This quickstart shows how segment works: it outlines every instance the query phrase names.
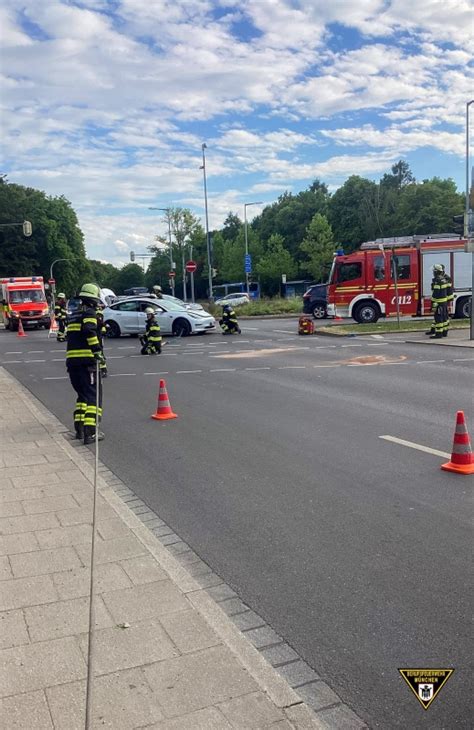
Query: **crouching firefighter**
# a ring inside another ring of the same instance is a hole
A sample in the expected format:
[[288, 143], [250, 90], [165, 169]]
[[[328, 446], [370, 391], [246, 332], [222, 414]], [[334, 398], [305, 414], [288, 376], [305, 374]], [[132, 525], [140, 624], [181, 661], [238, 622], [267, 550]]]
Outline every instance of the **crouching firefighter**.
[[101, 302], [96, 310], [97, 328], [97, 334], [103, 357], [103, 358], [99, 365], [102, 378], [106, 378], [108, 374], [106, 358], [104, 350], [104, 339], [107, 333], [107, 329], [104, 322], [104, 318], [103, 313], [104, 306]]
[[141, 354], [144, 355], [153, 355], [157, 353], [160, 354], [162, 346], [162, 340], [160, 327], [155, 318], [155, 311], [152, 307], [148, 307], [145, 309], [146, 319], [146, 330], [144, 336], [140, 337], [140, 341], [142, 345]]
[[[94, 284], [84, 284], [79, 294], [81, 301], [81, 307], [69, 317], [67, 344], [66, 363], [69, 376], [72, 385], [77, 394], [77, 398], [74, 413], [74, 425], [76, 438], [84, 440], [84, 444], [91, 444], [96, 439], [96, 428], [101, 419], [102, 413], [102, 394], [100, 370], [97, 377], [97, 363], [103, 362], [103, 355], [98, 336], [96, 311], [100, 300], [99, 288]], [[104, 437], [104, 433], [98, 432], [97, 437], [101, 441]]]
[[60, 342], [64, 342], [66, 339], [67, 308], [66, 303], [66, 295], [63, 293], [59, 293], [55, 304], [54, 311], [54, 315], [56, 320], [58, 324], [57, 341]]
[[222, 318], [218, 321], [221, 327], [224, 335], [229, 334], [240, 334], [241, 332], [235, 312], [231, 306], [228, 304], [223, 307], [223, 313]]

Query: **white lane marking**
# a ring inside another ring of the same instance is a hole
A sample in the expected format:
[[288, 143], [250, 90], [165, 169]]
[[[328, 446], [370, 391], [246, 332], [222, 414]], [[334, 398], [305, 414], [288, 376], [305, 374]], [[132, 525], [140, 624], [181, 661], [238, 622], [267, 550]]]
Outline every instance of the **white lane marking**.
[[117, 349], [137, 349], [133, 346], [118, 346]]
[[235, 372], [236, 370], [236, 368], [220, 368], [218, 369], [210, 369], [209, 373], [210, 372]]
[[272, 332], [284, 334], [294, 335], [295, 334], [293, 330], [292, 331], [276, 330], [272, 330]]
[[378, 438], [388, 441], [404, 446], [442, 457], [450, 458], [451, 454], [412, 442], [388, 435], [382, 435]]
[[50, 360], [53, 362], [61, 362], [65, 361], [65, 360], [64, 356], [63, 358], [54, 358]]
[[276, 368], [280, 370], [291, 369], [306, 369], [306, 366], [283, 366], [281, 367]]
[[372, 334], [374, 335], [369, 335], [372, 337], [378, 339], [384, 339], [384, 336], [380, 334]]
[[28, 354], [41, 354], [45, 352], [46, 351], [27, 351]]
[[126, 356], [121, 355], [115, 356], [117, 355], [107, 355], [107, 359], [122, 359]]
[[143, 356], [141, 354], [137, 354], [135, 355], [130, 355], [130, 358], [136, 358], [138, 357], [139, 358]]
[[366, 344], [368, 347], [373, 346], [383, 346], [388, 343], [386, 342], [382, 342], [370, 343], [370, 342]]
[[162, 353], [162, 356], [166, 356], [164, 357], [171, 356], [177, 356], [178, 354], [179, 353], [175, 353], [165, 352], [167, 353]]
[[169, 371], [161, 371], [157, 372], [145, 372], [144, 375], [156, 375], [169, 374]]
[[45, 359], [29, 359], [31, 360], [26, 360], [23, 362], [28, 363], [42, 362], [46, 362], [46, 360]]
[[176, 374], [187, 374], [200, 373], [204, 371], [200, 370], [182, 370], [180, 371], [176, 371]]
[[43, 380], [55, 380], [68, 379], [68, 377], [66, 376], [59, 376], [57, 377], [44, 377]]
[[441, 359], [437, 360], [430, 360], [420, 361], [416, 361], [416, 364], [428, 364], [440, 362], [444, 362], [447, 360]]
[[192, 354], [190, 355], [197, 354], [204, 354], [204, 352], [202, 351], [183, 351], [182, 355]]
[[64, 349], [60, 349], [62, 350], [52, 350], [48, 352], [53, 353], [57, 353], [62, 352], [60, 353], [64, 353], [67, 351]]
[[266, 370], [268, 370], [272, 369], [268, 366], [264, 367], [248, 367], [244, 369], [247, 371]]
[[23, 351], [7, 351], [5, 354], [5, 355], [18, 354], [23, 354]]
[[341, 367], [341, 365], [339, 364], [327, 364], [325, 365], [314, 365], [313, 368], [328, 368]]
[[358, 347], [362, 347], [362, 345], [360, 344], [350, 344], [346, 345], [341, 345], [342, 348], [349, 348]]
[[458, 359], [453, 359], [453, 362], [457, 362], [472, 361], [474, 360], [474, 358], [456, 358]]
[[2, 365], [8, 364], [12, 364], [21, 363], [24, 361], [20, 360], [14, 360], [10, 361], [3, 361]]
[[338, 346], [334, 345], [325, 345], [323, 346], [317, 346], [313, 349], [322, 349], [335, 348]]
[[245, 329], [248, 330], [255, 331], [257, 331], [261, 328], [252, 327], [248, 327], [250, 326], [245, 325]]
[[131, 376], [136, 376], [136, 374], [134, 373], [120, 373], [116, 374], [109, 374], [108, 377], [114, 377]]

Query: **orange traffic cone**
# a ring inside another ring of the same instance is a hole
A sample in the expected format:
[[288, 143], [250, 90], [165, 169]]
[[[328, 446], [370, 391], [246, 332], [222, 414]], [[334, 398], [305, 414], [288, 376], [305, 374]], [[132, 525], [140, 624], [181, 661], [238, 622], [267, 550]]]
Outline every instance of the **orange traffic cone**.
[[156, 413], [151, 416], [154, 420], [167, 420], [177, 418], [177, 414], [174, 413], [171, 408], [169, 399], [166, 388], [166, 384], [164, 379], [160, 379], [159, 392], [157, 407]]
[[458, 411], [457, 414], [451, 460], [441, 466], [441, 469], [467, 475], [474, 474], [474, 456], [472, 449], [463, 411]]
[[50, 327], [48, 335], [48, 339], [51, 334], [55, 334], [59, 331], [59, 327], [56, 319], [54, 314], [55, 313], [51, 314], [50, 323]]
[[20, 337], [25, 337], [27, 336], [24, 330], [22, 322], [20, 317], [19, 322], [17, 336]]

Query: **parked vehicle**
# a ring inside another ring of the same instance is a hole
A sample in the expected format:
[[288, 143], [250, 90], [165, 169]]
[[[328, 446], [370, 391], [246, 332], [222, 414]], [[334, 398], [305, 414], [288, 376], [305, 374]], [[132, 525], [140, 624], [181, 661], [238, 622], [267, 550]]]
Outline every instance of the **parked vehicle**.
[[50, 327], [50, 313], [45, 293], [43, 277], [34, 276], [32, 277], [10, 277], [1, 279], [1, 298], [6, 304], [6, 309], [2, 308], [2, 314], [5, 327], [13, 331], [18, 330], [20, 319], [23, 326]]
[[225, 306], [227, 303], [234, 307], [249, 303], [250, 301], [249, 295], [243, 292], [236, 292], [227, 295], [215, 301], [215, 304], [219, 306]]
[[127, 296], [136, 296], [142, 294], [146, 295], [149, 293], [147, 287], [142, 287], [138, 286], [140, 287], [134, 287], [124, 290], [124, 295]]
[[186, 309], [173, 302], [161, 299], [140, 296], [120, 300], [109, 307], [105, 308], [103, 314], [109, 337], [119, 337], [123, 335], [144, 335], [146, 318], [145, 309], [149, 307], [155, 308], [157, 320], [163, 335], [187, 336], [214, 330], [216, 326], [215, 318], [205, 312], [191, 311]]
[[169, 295], [163, 294], [162, 299], [166, 301], [171, 301], [180, 306], [193, 311], [198, 311], [203, 312], [207, 314], [206, 310], [205, 310], [201, 304], [193, 302], [186, 302], [176, 297]]
[[422, 316], [431, 314], [431, 294], [432, 266], [437, 263], [444, 264], [446, 273], [452, 277], [454, 298], [451, 307], [451, 313], [456, 317], [469, 318], [472, 297], [471, 284], [471, 253], [465, 252], [465, 240], [452, 234], [434, 234], [375, 240], [361, 244], [360, 250], [347, 255], [339, 251], [334, 258], [329, 280], [327, 312], [331, 316], [353, 317], [359, 323], [374, 323], [381, 317], [392, 317], [397, 315], [397, 301], [400, 315]]
[[306, 314], [312, 314], [315, 319], [320, 319], [328, 317], [327, 310], [327, 292], [328, 284], [317, 284], [309, 287], [303, 296], [303, 312]]

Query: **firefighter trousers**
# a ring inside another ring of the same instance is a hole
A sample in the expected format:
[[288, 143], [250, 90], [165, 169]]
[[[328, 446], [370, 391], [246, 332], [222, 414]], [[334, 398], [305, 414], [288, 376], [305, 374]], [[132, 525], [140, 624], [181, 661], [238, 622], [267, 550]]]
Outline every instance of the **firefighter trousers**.
[[438, 304], [434, 313], [434, 334], [438, 336], [446, 336], [448, 332], [450, 320], [449, 319], [448, 306], [446, 302]]
[[66, 338], [66, 323], [64, 319], [58, 319], [57, 322], [58, 324], [57, 341], [62, 342], [64, 342]]
[[[100, 374], [99, 377], [99, 382], [96, 381], [96, 366], [91, 366], [78, 365], [67, 368], [71, 384], [77, 394], [77, 398], [74, 413], [74, 425], [77, 431], [81, 424], [85, 432], [91, 434], [95, 433], [96, 420], [100, 422], [102, 415], [102, 388]], [[99, 408], [97, 412], [97, 386], [99, 389]]]

